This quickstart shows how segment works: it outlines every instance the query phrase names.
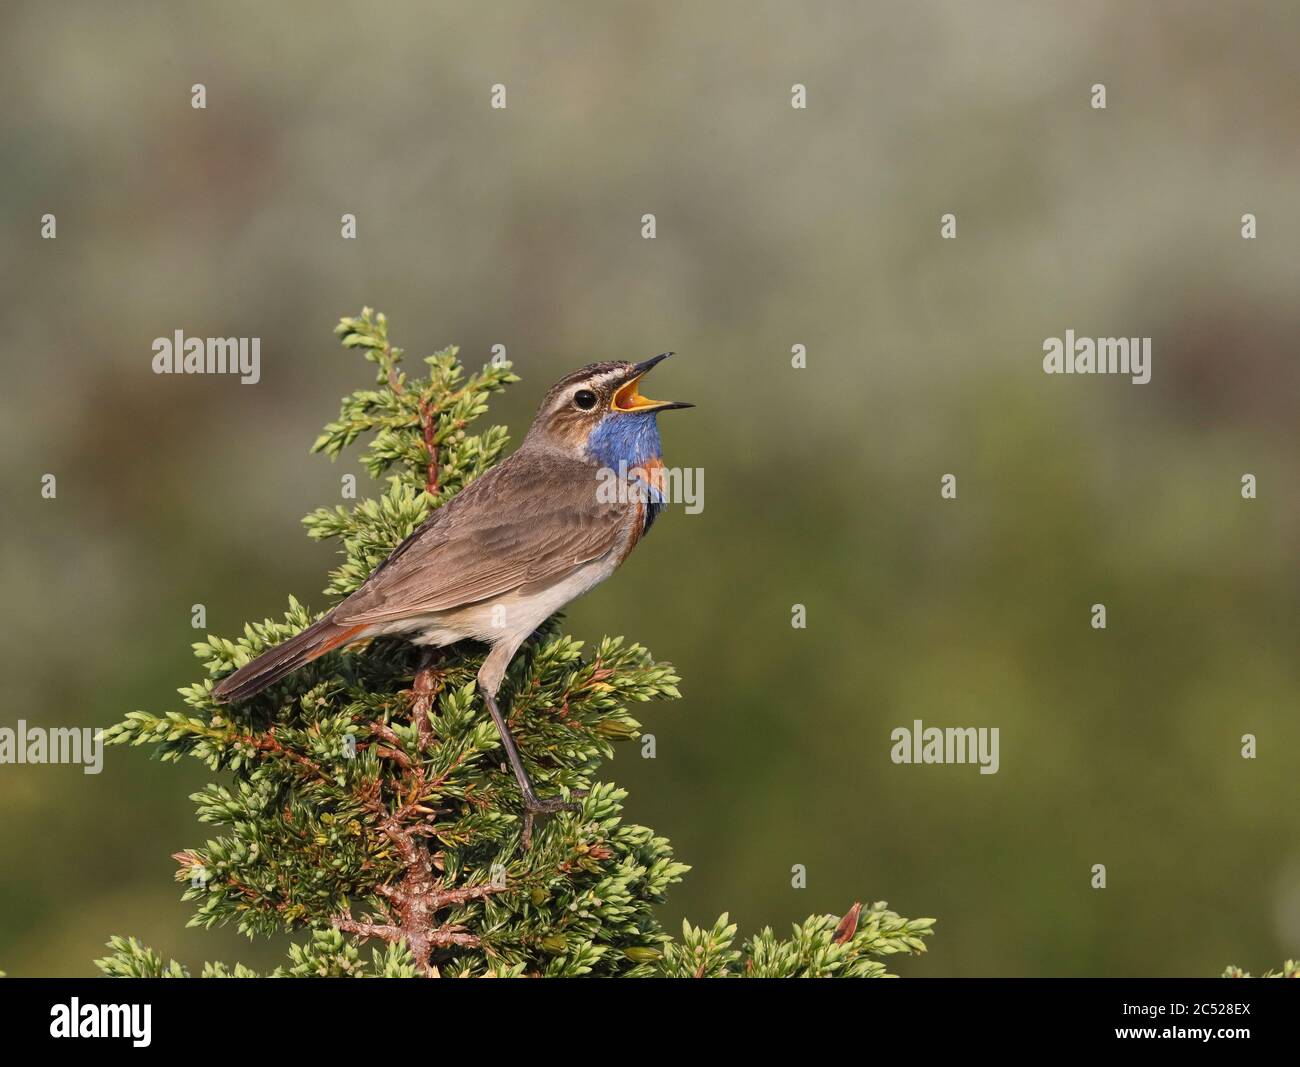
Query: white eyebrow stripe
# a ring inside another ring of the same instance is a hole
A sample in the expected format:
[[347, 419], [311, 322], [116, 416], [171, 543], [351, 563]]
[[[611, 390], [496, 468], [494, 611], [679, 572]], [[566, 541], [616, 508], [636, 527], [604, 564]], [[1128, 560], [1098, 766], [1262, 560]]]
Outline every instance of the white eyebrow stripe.
[[575, 389], [590, 388], [594, 387], [601, 388], [616, 382], [621, 375], [617, 372], [604, 372], [603, 374], [590, 378], [575, 383]]

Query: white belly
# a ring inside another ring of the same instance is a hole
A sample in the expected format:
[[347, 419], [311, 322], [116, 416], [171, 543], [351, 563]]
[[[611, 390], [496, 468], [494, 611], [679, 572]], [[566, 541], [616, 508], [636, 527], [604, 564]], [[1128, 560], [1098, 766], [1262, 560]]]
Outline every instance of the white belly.
[[565, 577], [545, 583], [536, 583], [472, 604], [386, 624], [375, 633], [408, 633], [415, 644], [441, 646], [469, 638], [493, 644], [522, 641], [554, 613], [610, 576], [625, 556], [621, 547], [579, 567]]

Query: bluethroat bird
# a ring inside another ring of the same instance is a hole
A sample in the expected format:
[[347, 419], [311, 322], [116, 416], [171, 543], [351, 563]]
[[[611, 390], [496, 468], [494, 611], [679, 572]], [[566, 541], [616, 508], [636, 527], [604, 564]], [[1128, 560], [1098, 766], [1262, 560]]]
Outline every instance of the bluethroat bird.
[[651, 400], [638, 391], [640, 379], [671, 352], [644, 361], [595, 363], [565, 376], [549, 390], [521, 446], [507, 459], [468, 485], [396, 547], [357, 590], [313, 625], [220, 680], [213, 697], [222, 702], [246, 699], [323, 654], [376, 636], [402, 634], [418, 645], [439, 647], [470, 638], [491, 645], [477, 677], [479, 691], [495, 723], [529, 816], [568, 807], [560, 798], [539, 798], [496, 699], [508, 665], [523, 642], [547, 617], [613, 574], [646, 532], [664, 503], [664, 473], [656, 414], [693, 404]]

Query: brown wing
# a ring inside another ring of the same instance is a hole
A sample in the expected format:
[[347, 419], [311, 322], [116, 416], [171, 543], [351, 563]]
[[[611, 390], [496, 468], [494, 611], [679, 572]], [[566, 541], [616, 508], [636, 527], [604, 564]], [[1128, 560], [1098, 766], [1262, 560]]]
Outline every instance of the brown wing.
[[471, 484], [414, 533], [336, 610], [335, 622], [349, 626], [391, 621], [477, 602], [535, 581], [561, 576], [613, 549], [627, 530], [628, 505], [598, 500], [597, 468], [572, 460], [524, 449]]

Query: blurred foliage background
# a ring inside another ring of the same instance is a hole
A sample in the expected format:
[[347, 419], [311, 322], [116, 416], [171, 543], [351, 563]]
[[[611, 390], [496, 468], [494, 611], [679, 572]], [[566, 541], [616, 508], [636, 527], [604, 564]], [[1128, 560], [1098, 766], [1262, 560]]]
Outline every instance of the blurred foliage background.
[[[668, 835], [693, 871], [663, 911], [670, 925], [729, 909], [745, 930], [876, 898], [941, 921], [929, 955], [905, 975], [1210, 975], [1230, 961], [1260, 971], [1300, 951], [1297, 665], [1297, 221], [1298, 9], [1293, 3], [816, 3], [6, 3], [0, 40], [4, 516], [0, 579], [7, 609], [2, 724], [107, 725], [129, 710], [178, 708], [174, 688], [193, 680], [191, 604], [204, 603], [213, 633], [281, 611], [291, 591], [319, 609], [331, 550], [306, 541], [298, 520], [359, 469], [306, 454], [319, 428], [365, 372], [330, 336], [337, 317], [377, 305], [412, 358], [454, 342], [473, 366], [503, 343], [524, 379], [493, 410], [519, 440], [546, 385], [578, 364], [676, 350], [651, 391], [700, 406], [662, 419], [669, 463], [705, 469], [704, 513], [670, 512], [617, 578], [570, 610], [577, 637], [624, 632], [681, 668], [685, 700], [641, 709], [659, 758], [626, 745], [607, 774], [632, 790], [628, 815]], [[206, 837], [186, 797], [207, 775], [114, 748], [98, 778], [71, 767], [0, 766], [0, 965], [11, 974], [86, 975], [109, 933], [132, 933], [179, 959], [276, 960], [282, 948], [186, 929], [169, 853]], [[1065, 332], [1152, 336], [1153, 382], [1044, 376], [1040, 344]], [[174, 332], [262, 337], [262, 383], [152, 374], [151, 339]], [[889, 731], [913, 721], [1001, 728], [1001, 772], [891, 764]], [[940, 501], [939, 476], [958, 475], [959, 500]], [[958, 240], [938, 238], [942, 212], [958, 215]], [[1108, 604], [1109, 629], [1089, 628], [1092, 603]], [[359, 240], [340, 239], [342, 213], [358, 215]], [[1242, 473], [1258, 475], [1259, 500], [1240, 499]], [[43, 213], [57, 214], [58, 240], [39, 239]], [[1240, 238], [1242, 213], [1258, 215], [1259, 239]], [[791, 604], [808, 605], [808, 630], [790, 628]], [[1089, 888], [1092, 864], [1107, 864], [1109, 889]], [[808, 85], [808, 110], [789, 107], [793, 83]], [[508, 110], [488, 107], [495, 82], [508, 86]], [[808, 346], [808, 369], [790, 369], [791, 345]], [[45, 472], [58, 475], [57, 501], [38, 495]], [[1108, 110], [1088, 107], [1096, 82], [1108, 86]], [[640, 238], [644, 212], [658, 215], [658, 239]], [[1259, 736], [1259, 759], [1238, 754], [1246, 732]], [[808, 865], [808, 888], [790, 888], [792, 864]], [[193, 83], [207, 85], [207, 110], [190, 108]]]

